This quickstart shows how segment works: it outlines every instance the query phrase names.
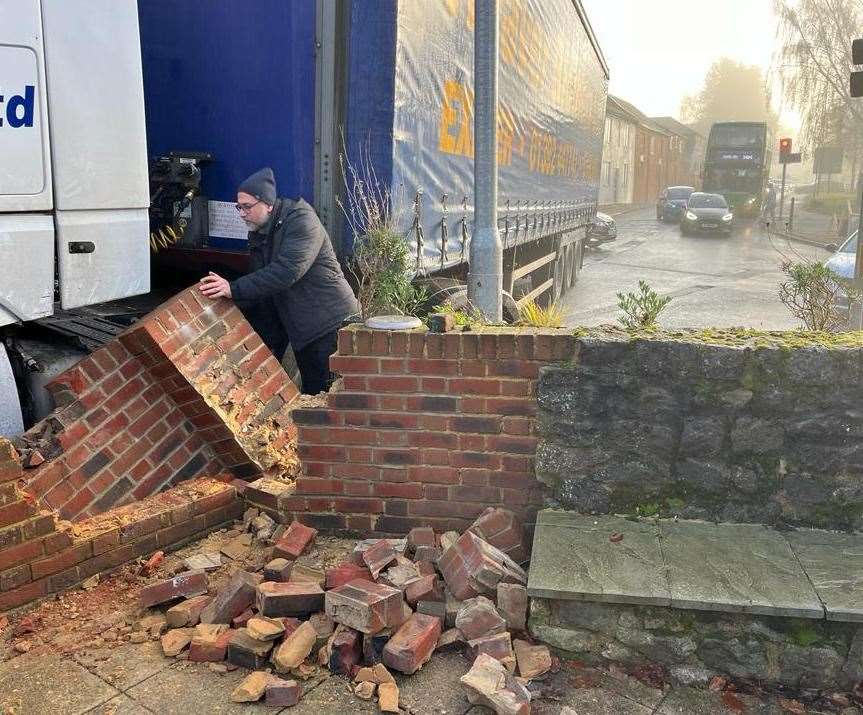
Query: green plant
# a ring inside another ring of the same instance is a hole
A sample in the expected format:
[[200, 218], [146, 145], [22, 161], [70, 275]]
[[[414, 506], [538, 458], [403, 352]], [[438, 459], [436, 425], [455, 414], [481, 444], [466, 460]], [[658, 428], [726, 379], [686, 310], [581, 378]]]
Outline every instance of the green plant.
[[846, 326], [847, 318], [837, 306], [839, 301], [843, 296], [852, 304], [860, 300], [862, 294], [860, 289], [851, 282], [841, 277], [819, 262], [811, 261], [791, 262], [787, 261], [782, 264], [781, 269], [786, 278], [779, 286], [779, 297], [781, 301], [797, 319], [801, 320], [806, 330], [817, 331], [838, 332]]
[[444, 313], [453, 315], [455, 324], [462, 327], [478, 326], [487, 324], [483, 314], [479, 310], [468, 305], [461, 309], [455, 307], [449, 303], [444, 303], [434, 308], [431, 312], [436, 313]]
[[411, 283], [412, 262], [406, 238], [396, 229], [403, 204], [399, 195], [393, 195], [387, 186], [378, 180], [367, 151], [359, 156], [358, 164], [353, 164], [340, 154], [340, 164], [346, 189], [345, 198], [337, 197], [336, 201], [346, 217], [354, 238], [354, 252], [348, 266], [358, 285], [358, 298], [363, 318], [389, 313], [417, 315], [428, 299], [428, 291]]
[[653, 328], [657, 326], [657, 318], [672, 299], [667, 296], [660, 296], [645, 282], [640, 280], [638, 284], [639, 292], [617, 293], [618, 305], [623, 314], [618, 318], [622, 326], [628, 329]]
[[555, 328], [563, 326], [564, 315], [562, 310], [556, 303], [552, 303], [548, 306], [544, 308], [540, 306], [534, 301], [529, 301], [520, 307], [520, 316], [519, 325], [534, 327], [544, 327]]

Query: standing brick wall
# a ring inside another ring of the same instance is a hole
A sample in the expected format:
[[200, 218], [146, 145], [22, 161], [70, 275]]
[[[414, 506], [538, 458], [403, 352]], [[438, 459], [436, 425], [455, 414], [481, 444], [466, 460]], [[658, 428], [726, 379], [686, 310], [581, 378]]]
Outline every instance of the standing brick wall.
[[226, 472], [245, 479], [264, 474], [281, 475], [297, 466], [291, 443], [294, 433], [288, 405], [298, 395], [293, 383], [232, 302], [207, 300], [193, 287], [175, 296], [112, 341], [52, 380], [48, 386], [58, 409], [16, 441], [23, 457], [28, 490], [66, 519], [82, 519], [140, 499], [199, 474]]
[[432, 526], [437, 529], [463, 529], [488, 506], [506, 506], [530, 524], [546, 492], [534, 476], [536, 383], [541, 365], [571, 358], [575, 338], [564, 330], [484, 329], [480, 332], [427, 333], [424, 329], [407, 332], [373, 331], [354, 325], [339, 332], [338, 353], [331, 358], [331, 368], [342, 376], [328, 396], [327, 408], [294, 409], [293, 418], [298, 427], [298, 450], [304, 466], [293, 495], [281, 497], [278, 505], [285, 518], [297, 518], [318, 528], [383, 533], [402, 533], [416, 526]]

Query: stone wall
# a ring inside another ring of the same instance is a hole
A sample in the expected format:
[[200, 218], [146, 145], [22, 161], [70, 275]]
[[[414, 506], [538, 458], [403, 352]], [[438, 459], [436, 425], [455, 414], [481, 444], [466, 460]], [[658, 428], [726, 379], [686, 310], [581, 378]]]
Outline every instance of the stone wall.
[[714, 675], [726, 675], [799, 689], [808, 688], [849, 690], [863, 679], [863, 627], [852, 623], [760, 616], [741, 613], [717, 613], [656, 607], [539, 599], [533, 598], [530, 605], [529, 629], [535, 637], [568, 654], [587, 654], [630, 665], [662, 663], [674, 679], [688, 685], [706, 685]]
[[661, 514], [691, 518], [846, 529], [863, 527], [863, 348], [855, 346], [852, 338], [738, 332], [633, 336], [614, 331], [580, 336], [571, 363], [544, 367], [538, 383], [540, 445], [537, 454], [537, 477], [551, 488], [561, 506], [583, 512]]

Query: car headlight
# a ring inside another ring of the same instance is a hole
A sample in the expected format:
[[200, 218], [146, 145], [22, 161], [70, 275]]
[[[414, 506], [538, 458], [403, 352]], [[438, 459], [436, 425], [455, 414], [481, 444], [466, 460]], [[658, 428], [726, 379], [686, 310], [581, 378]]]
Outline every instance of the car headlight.
[[692, 212], [691, 211], [687, 211], [685, 215], [686, 220], [695, 221], [697, 220], [697, 216]]
[[756, 197], [751, 197], [746, 201], [747, 205], [751, 205], [755, 203], [756, 199]]
[[732, 213], [728, 213], [722, 217], [722, 220], [727, 222], [732, 220], [733, 219], [733, 215]]

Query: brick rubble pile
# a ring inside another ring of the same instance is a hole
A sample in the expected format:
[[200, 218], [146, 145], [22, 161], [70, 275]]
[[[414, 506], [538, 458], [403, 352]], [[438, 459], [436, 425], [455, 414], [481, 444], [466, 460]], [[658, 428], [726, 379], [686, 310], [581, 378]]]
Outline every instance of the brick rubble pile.
[[295, 562], [314, 543], [317, 531], [294, 521], [287, 529], [251, 508], [244, 517], [243, 533], [221, 550], [229, 557], [232, 547], [240, 553], [256, 538], [272, 544], [269, 561], [259, 570], [236, 570], [224, 586], [210, 593], [207, 572], [220, 567], [220, 554], [200, 553], [186, 560], [187, 570], [141, 588], [138, 605], [151, 611], [139, 623], [143, 638], [160, 635], [164, 656], [211, 663], [214, 668], [244, 668], [252, 671], [231, 694], [234, 702], [264, 701], [268, 706], [294, 706], [302, 697], [304, 683], [327, 672], [349, 678], [356, 697], [376, 701], [380, 712], [399, 712], [399, 691], [393, 672], [410, 675], [419, 671], [438, 649], [462, 648], [474, 665], [460, 680], [471, 703], [488, 706], [498, 713], [523, 715], [530, 712], [529, 680], [543, 676], [552, 668], [552, 657], [547, 647], [535, 644], [526, 633], [527, 575], [517, 562], [526, 560], [522, 529], [513, 513], [490, 507], [463, 533], [436, 533], [429, 527], [415, 528], [404, 539], [368, 539], [358, 542], [346, 561], [320, 571]]

